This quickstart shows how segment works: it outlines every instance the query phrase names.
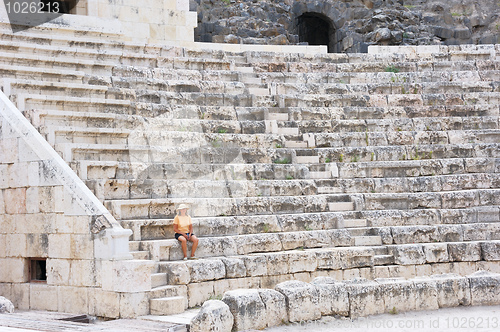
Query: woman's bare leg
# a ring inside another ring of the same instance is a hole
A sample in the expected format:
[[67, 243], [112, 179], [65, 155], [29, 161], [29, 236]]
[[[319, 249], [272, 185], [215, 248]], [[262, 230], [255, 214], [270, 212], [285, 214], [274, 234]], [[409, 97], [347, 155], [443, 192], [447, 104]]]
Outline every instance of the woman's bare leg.
[[178, 239], [181, 243], [181, 245], [184, 257], [187, 257], [187, 241], [185, 237], [183, 236], [179, 236]]
[[191, 257], [193, 257], [195, 256], [195, 252], [197, 248], [199, 240], [198, 239], [195, 235], [193, 235], [190, 237], [190, 241], [193, 243], [191, 253]]

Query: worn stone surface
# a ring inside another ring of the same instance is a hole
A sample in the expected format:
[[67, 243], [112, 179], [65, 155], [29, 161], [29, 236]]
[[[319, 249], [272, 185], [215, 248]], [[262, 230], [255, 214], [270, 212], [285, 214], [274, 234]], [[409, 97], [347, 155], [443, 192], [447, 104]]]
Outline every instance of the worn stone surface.
[[286, 307], [286, 300], [284, 295], [274, 290], [270, 289], [259, 289], [258, 291], [262, 301], [265, 307], [266, 313], [266, 321], [267, 327], [277, 326], [287, 322], [288, 318]]
[[288, 315], [288, 321], [293, 322], [297, 322], [305, 320], [310, 320], [319, 319], [321, 316], [321, 312], [319, 306], [319, 292], [314, 286], [305, 282], [297, 281], [287, 281], [276, 285], [275, 289], [286, 297], [286, 304]]
[[310, 283], [317, 288], [319, 295], [319, 306], [322, 315], [332, 315], [349, 316], [349, 304], [348, 293], [344, 283], [336, 281], [334, 278], [328, 277], [317, 277]]
[[234, 320], [233, 316], [227, 304], [222, 301], [216, 300], [209, 300], [204, 303], [199, 312], [191, 321], [190, 327], [190, 331], [195, 332], [228, 332], [232, 331]]
[[467, 277], [470, 283], [471, 301], [471, 305], [498, 305], [500, 302], [500, 275], [494, 273], [483, 271], [479, 271], [468, 276]]
[[238, 330], [257, 329], [262, 329], [267, 326], [266, 319], [266, 308], [261, 298], [257, 289], [242, 289], [238, 290], [234, 290], [226, 292], [221, 300], [226, 304], [227, 304], [234, 318], [234, 329]]
[[0, 296], [0, 314], [11, 313], [15, 312], [14, 311], [14, 306], [12, 302], [6, 298], [2, 296]]

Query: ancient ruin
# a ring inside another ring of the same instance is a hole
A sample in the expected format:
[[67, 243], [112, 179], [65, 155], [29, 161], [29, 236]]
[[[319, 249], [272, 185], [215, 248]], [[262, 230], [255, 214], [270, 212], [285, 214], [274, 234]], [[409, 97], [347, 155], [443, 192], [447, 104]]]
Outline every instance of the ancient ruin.
[[[238, 329], [259, 328], [335, 314], [353, 317], [392, 311], [398, 301], [397, 311], [433, 309], [463, 305], [500, 304], [500, 45], [484, 44], [472, 34], [473, 44], [451, 45], [469, 39], [451, 37], [429, 45], [391, 46], [362, 39], [345, 49], [346, 36], [330, 30], [326, 1], [321, 12], [312, 9], [318, 2], [302, 1], [297, 33], [261, 35], [268, 39], [280, 37], [283, 43], [252, 44], [227, 42], [229, 34], [213, 35], [211, 41], [194, 41], [207, 21], [195, 28], [203, 5], [186, 0], [136, 1], [81, 0], [68, 7], [69, 14], [43, 12], [45, 23], [12, 25], [5, 5], [0, 7], [0, 292], [20, 310], [48, 310], [110, 319], [164, 316], [202, 305], [199, 315], [193, 321], [193, 330], [210, 330], [210, 324]], [[195, 233], [200, 239], [196, 260], [183, 261], [180, 243], [174, 239], [172, 223], [177, 205], [189, 204]], [[365, 14], [379, 7], [380, 1], [341, 1], [337, 5], [366, 9]], [[263, 321], [239, 315], [248, 306], [273, 319]], [[249, 5], [250, 1], [228, 2], [230, 7]], [[391, 25], [376, 24], [393, 36]], [[301, 37], [316, 45], [305, 45]]]

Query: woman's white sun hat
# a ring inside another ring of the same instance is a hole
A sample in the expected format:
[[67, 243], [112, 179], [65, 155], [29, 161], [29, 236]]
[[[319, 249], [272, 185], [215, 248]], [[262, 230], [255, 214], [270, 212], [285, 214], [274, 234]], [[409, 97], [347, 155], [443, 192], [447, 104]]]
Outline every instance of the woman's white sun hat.
[[189, 209], [189, 207], [185, 204], [180, 204], [176, 210], [176, 211], [178, 210], [185, 209]]

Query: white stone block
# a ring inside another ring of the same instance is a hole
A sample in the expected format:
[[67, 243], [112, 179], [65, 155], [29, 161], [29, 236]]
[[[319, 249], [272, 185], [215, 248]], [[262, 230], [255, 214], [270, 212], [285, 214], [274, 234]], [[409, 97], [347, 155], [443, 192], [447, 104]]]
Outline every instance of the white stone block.
[[71, 234], [70, 238], [71, 256], [74, 259], [85, 259], [90, 260], [94, 258], [94, 251], [93, 253], [94, 248], [92, 236], [89, 234], [84, 235], [82, 234]]
[[58, 311], [58, 290], [59, 286], [51, 286], [46, 284], [32, 283], [30, 285], [30, 310], [37, 310]]
[[312, 285], [304, 282], [296, 281], [288, 281], [276, 285], [275, 289], [286, 297], [286, 301], [288, 314], [288, 320], [291, 322], [296, 322], [306, 320], [313, 320], [321, 318], [321, 311], [319, 305], [319, 291]]
[[120, 318], [135, 318], [139, 316], [144, 316], [149, 314], [150, 305], [149, 301], [149, 297], [147, 292], [139, 292], [135, 293], [120, 293]]
[[215, 294], [214, 289], [214, 281], [206, 281], [208, 282], [194, 283], [188, 284], [188, 306], [191, 307], [201, 305], [212, 296], [216, 295]]
[[69, 285], [73, 286], [82, 287], [93, 287], [101, 285], [101, 280], [104, 276], [103, 273], [98, 272], [100, 268], [101, 262], [92, 260], [71, 260], [69, 281]]
[[49, 234], [48, 239], [49, 243], [48, 254], [49, 252], [49, 257], [54, 258], [71, 258], [71, 234]]
[[265, 307], [265, 311], [266, 323], [267, 327], [277, 326], [282, 324], [287, 321], [288, 316], [286, 309], [286, 300], [283, 294], [271, 289], [259, 289], [258, 291], [261, 299]]
[[79, 314], [86, 314], [88, 311], [88, 288], [84, 287], [80, 287], [58, 286], [57, 289], [58, 295], [57, 293], [58, 302], [57, 311], [61, 312]]
[[151, 275], [154, 263], [153, 261], [139, 260], [121, 260], [117, 261], [103, 261], [101, 273], [102, 275], [102, 286], [103, 290], [128, 293], [135, 292], [142, 292], [151, 290]]
[[319, 305], [322, 315], [332, 315], [349, 316], [349, 304], [348, 293], [344, 283], [338, 281], [330, 277], [317, 277], [310, 283], [318, 289], [319, 297]]
[[435, 280], [436, 285], [437, 293], [438, 304], [440, 308], [462, 306], [460, 305], [467, 306], [471, 304], [471, 297], [469, 281], [466, 277], [462, 277], [458, 275], [452, 274], [444, 274], [440, 275], [433, 275], [431, 278]]
[[213, 259], [214, 260], [192, 261], [185, 262], [190, 272], [191, 282], [199, 282], [211, 280], [221, 279], [226, 276], [225, 266], [223, 262], [219, 260]]
[[69, 285], [70, 269], [70, 261], [65, 259], [53, 259], [49, 258], [46, 260], [47, 280], [47, 284], [52, 285]]
[[10, 188], [14, 188], [27, 187], [28, 185], [28, 163], [22, 162], [24, 163], [18, 162], [8, 166], [7, 171], [9, 179], [8, 183]]
[[111, 318], [118, 318], [120, 314], [120, 293], [116, 292], [108, 291], [104, 291], [99, 288], [88, 288], [89, 304], [89, 314], [95, 316]]
[[28, 187], [26, 193], [26, 205], [27, 213], [30, 214], [35, 214], [40, 212], [39, 195], [38, 196], [39, 188], [40, 187]]
[[481, 250], [483, 259], [487, 261], [500, 261], [500, 241], [489, 241], [487, 242], [481, 242]]
[[450, 261], [456, 262], [477, 261], [481, 260], [481, 247], [479, 242], [455, 242], [453, 243], [448, 243], [448, 250]]
[[12, 164], [18, 161], [18, 139], [16, 138], [3, 138], [0, 142], [0, 164]]
[[427, 263], [446, 262], [450, 261], [449, 260], [449, 256], [446, 243], [436, 243], [432, 244], [424, 244], [423, 247]]
[[221, 301], [215, 300], [210, 300], [205, 302], [197, 315], [191, 320], [190, 329], [191, 332], [210, 332], [214, 331], [227, 332], [231, 332], [233, 327], [234, 319], [228, 306], [228, 305]]
[[0, 258], [0, 266], [2, 267], [0, 270], [0, 279], [3, 282], [13, 282], [18, 283], [23, 282], [27, 282], [29, 278], [28, 273], [29, 269], [28, 268], [27, 260], [23, 258]]
[[493, 273], [484, 271], [479, 271], [466, 277], [469, 279], [471, 294], [471, 304], [475, 306], [478, 305], [500, 305], [500, 274]]
[[27, 257], [27, 239], [26, 234], [6, 234], [5, 241], [6, 245], [5, 250], [6, 257]]
[[48, 257], [48, 234], [41, 234], [37, 233], [35, 234], [26, 234], [27, 252], [27, 257]]
[[267, 317], [266, 312], [266, 307], [259, 294], [259, 290], [253, 289], [239, 289], [237, 290], [229, 291], [224, 294], [222, 301], [227, 304], [234, 318], [234, 329], [238, 331], [252, 329], [259, 330], [267, 327], [266, 321]]
[[436, 310], [439, 308], [438, 301], [437, 288], [435, 282], [431, 279], [427, 277], [419, 277], [412, 280], [414, 285], [415, 306], [415, 310]]
[[350, 308], [350, 317], [355, 318], [369, 315], [380, 314], [384, 312], [384, 307], [380, 304], [383, 300], [383, 295], [377, 283], [375, 282], [362, 279], [355, 279], [350, 281], [346, 282], [347, 288], [349, 294]]
[[191, 279], [189, 270], [185, 262], [172, 262], [165, 266], [169, 284], [175, 285], [186, 284], [190, 283]]
[[18, 188], [14, 189], [3, 189], [3, 195], [5, 207], [5, 212], [8, 214], [26, 214], [26, 188]]

